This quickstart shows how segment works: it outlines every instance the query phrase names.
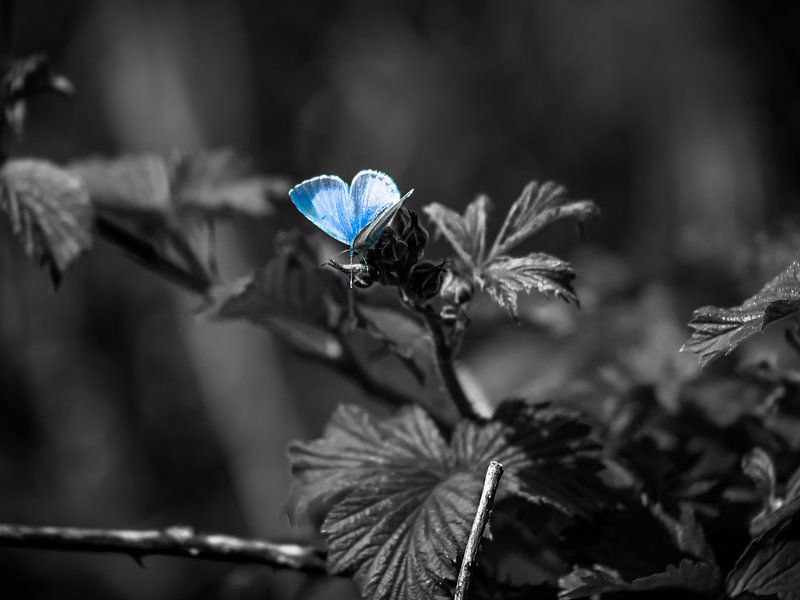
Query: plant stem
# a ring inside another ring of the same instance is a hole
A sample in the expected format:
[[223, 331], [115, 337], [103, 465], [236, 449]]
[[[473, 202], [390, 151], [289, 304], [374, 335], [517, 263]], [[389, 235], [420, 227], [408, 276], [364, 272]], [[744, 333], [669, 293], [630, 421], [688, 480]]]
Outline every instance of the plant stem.
[[133, 260], [178, 285], [192, 292], [204, 295], [207, 294], [212, 283], [210, 279], [193, 271], [188, 271], [183, 267], [162, 256], [156, 247], [108, 219], [98, 215], [95, 220], [96, 231], [103, 238], [124, 250]]
[[473, 566], [474, 566], [484, 530], [491, 514], [495, 494], [501, 477], [503, 473], [503, 467], [498, 461], [492, 461], [487, 470], [483, 488], [479, 503], [467, 543], [456, 584], [454, 600], [467, 600]]
[[290, 543], [278, 543], [261, 540], [245, 539], [219, 534], [198, 534], [189, 526], [170, 527], [162, 530], [116, 530], [46, 527], [0, 524], [0, 547], [5, 547], [104, 553], [120, 553], [129, 555], [139, 563], [144, 556], [159, 555], [211, 560], [223, 562], [264, 564], [275, 568], [322, 574], [327, 573], [324, 553], [315, 547]]
[[435, 363], [442, 383], [447, 390], [460, 413], [463, 417], [474, 420], [479, 419], [458, 378], [453, 363], [453, 354], [451, 346], [447, 339], [438, 316], [429, 306], [416, 307], [423, 317], [433, 340]]

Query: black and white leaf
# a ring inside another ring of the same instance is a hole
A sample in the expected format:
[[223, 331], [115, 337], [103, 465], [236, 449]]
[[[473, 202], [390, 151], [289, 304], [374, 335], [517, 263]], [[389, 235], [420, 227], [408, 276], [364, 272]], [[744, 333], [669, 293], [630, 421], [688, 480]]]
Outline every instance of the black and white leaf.
[[645, 597], [652, 592], [670, 592], [675, 598], [708, 597], [718, 597], [720, 588], [719, 574], [716, 565], [685, 559], [677, 565], [670, 565], [662, 572], [628, 581], [624, 579], [615, 570], [599, 565], [589, 568], [579, 568], [559, 579], [559, 600], [571, 600], [592, 597], [608, 593], [625, 593], [634, 597], [638, 593]]
[[495, 302], [516, 318], [518, 296], [536, 291], [578, 303], [572, 285], [574, 272], [568, 263], [543, 253], [535, 253], [520, 257], [510, 255], [509, 251], [547, 225], [559, 219], [570, 217], [583, 220], [597, 213], [596, 204], [587, 200], [576, 201], [569, 199], [564, 188], [552, 182], [541, 184], [533, 181], [526, 186], [521, 195], [513, 204], [491, 249], [487, 250], [486, 240], [489, 200], [484, 196], [479, 197], [467, 207], [463, 216], [440, 204], [434, 203], [424, 209], [439, 231], [448, 240], [458, 258], [453, 269], [462, 277], [472, 281], [488, 293]]
[[67, 166], [70, 171], [82, 179], [90, 192], [93, 202], [100, 208], [122, 213], [150, 213], [163, 216], [171, 211], [172, 206], [170, 176], [165, 162], [159, 155], [143, 153], [139, 154], [124, 155], [114, 159], [92, 158], [74, 162]]
[[72, 163], [68, 168], [84, 180], [95, 203], [102, 208], [123, 213], [146, 213], [159, 215], [165, 218], [176, 216], [218, 217], [239, 214], [251, 217], [263, 217], [272, 213], [272, 199], [288, 193], [288, 182], [282, 178], [255, 174], [250, 163], [232, 150], [223, 149], [175, 155], [170, 161], [156, 154], [125, 155], [113, 159], [95, 158]]
[[749, 593], [759, 596], [775, 595], [781, 600], [800, 600], [800, 523], [799, 512], [795, 509], [790, 518], [780, 525], [769, 530], [751, 542], [738, 560], [734, 568], [727, 578], [726, 586], [729, 596], [735, 597]]
[[378, 599], [433, 598], [455, 579], [459, 553], [463, 550], [478, 501], [486, 467], [494, 459], [506, 467], [497, 499], [513, 495], [535, 503], [546, 503], [571, 513], [581, 512], [598, 499], [588, 491], [600, 464], [589, 459], [595, 447], [588, 439], [588, 427], [547, 408], [514, 403], [503, 407], [490, 423], [459, 422], [448, 443], [429, 416], [419, 407], [409, 408], [383, 421], [352, 405], [342, 405], [330, 421], [322, 439], [311, 442], [291, 444], [289, 452], [292, 469], [299, 484], [294, 509], [302, 513], [312, 507], [325, 513], [322, 528], [328, 544], [329, 569], [334, 573], [352, 574], [363, 596]]
[[590, 200], [573, 200], [568, 197], [566, 188], [552, 181], [541, 183], [532, 180], [523, 190], [519, 198], [514, 202], [498, 235], [489, 256], [491, 258], [506, 254], [513, 248], [546, 226], [560, 219], [573, 218], [583, 221], [590, 217], [595, 216], [598, 212], [597, 206]]
[[516, 318], [517, 314], [517, 299], [519, 294], [528, 294], [534, 291], [561, 298], [568, 302], [579, 302], [572, 286], [575, 274], [570, 265], [566, 262], [544, 253], [535, 253], [524, 257], [500, 256], [491, 261], [481, 273], [479, 284], [488, 292], [495, 302]]
[[87, 191], [79, 178], [47, 161], [31, 159], [14, 159], [5, 163], [0, 170], [0, 209], [7, 213], [13, 233], [19, 237], [27, 255], [48, 265], [56, 284], [67, 268], [92, 245], [93, 212]]
[[439, 203], [433, 203], [422, 209], [435, 224], [438, 230], [449, 242], [459, 257], [465, 264], [474, 269], [478, 269], [483, 265], [485, 251], [487, 219], [489, 200], [486, 196], [480, 196], [469, 205], [462, 216], [455, 211]]
[[324, 357], [334, 361], [341, 356], [343, 350], [337, 337], [329, 331], [343, 300], [340, 282], [329, 274], [318, 270], [311, 251], [297, 235], [284, 234], [279, 237], [277, 255], [264, 266], [250, 275], [211, 290], [211, 304], [203, 310], [203, 315], [219, 320], [244, 319], [265, 327], [286, 341], [302, 354]]
[[251, 217], [263, 217], [273, 213], [272, 200], [287, 194], [290, 186], [286, 179], [255, 174], [250, 162], [230, 149], [217, 150], [180, 155], [171, 163], [171, 178], [173, 198], [177, 210], [184, 213], [221, 216], [239, 214]]
[[763, 287], [758, 293], [744, 301], [740, 306], [728, 308], [705, 306], [695, 310], [688, 324], [694, 331], [681, 350], [693, 352], [699, 356], [699, 364], [703, 367], [715, 360], [728, 354], [753, 336], [764, 331], [768, 325], [782, 319], [795, 316], [800, 310], [800, 261], [796, 260], [782, 272]]

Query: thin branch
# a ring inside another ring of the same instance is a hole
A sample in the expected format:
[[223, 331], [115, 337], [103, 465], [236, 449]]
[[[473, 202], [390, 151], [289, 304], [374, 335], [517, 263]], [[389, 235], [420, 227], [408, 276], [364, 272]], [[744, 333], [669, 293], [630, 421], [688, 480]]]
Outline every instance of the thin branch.
[[467, 600], [473, 566], [474, 566], [482, 537], [487, 523], [490, 517], [497, 488], [503, 473], [503, 467], [498, 461], [492, 461], [488, 467], [480, 500], [467, 543], [456, 584], [454, 600]]
[[[330, 354], [312, 352], [295, 348], [295, 352], [299, 355], [336, 371], [353, 382], [369, 395], [394, 407], [401, 407], [419, 404], [419, 399], [393, 386], [387, 384], [372, 373], [355, 354], [343, 335], [339, 334], [337, 338], [340, 345], [340, 353], [336, 358], [332, 358]], [[438, 415], [431, 413], [431, 417], [444, 429], [449, 429], [450, 425], [444, 422]]]
[[162, 256], [156, 247], [108, 219], [98, 215], [95, 220], [95, 225], [97, 233], [106, 240], [124, 250], [131, 259], [172, 282], [192, 292], [206, 295], [212, 283], [209, 279], [192, 272]]
[[418, 312], [423, 316], [433, 341], [434, 349], [435, 363], [442, 383], [448, 391], [459, 412], [463, 417], [474, 420], [479, 419], [458, 378], [453, 363], [453, 354], [451, 345], [448, 341], [439, 318], [430, 306], [417, 307]]
[[324, 554], [317, 548], [305, 545], [288, 543], [277, 543], [261, 540], [245, 539], [219, 534], [199, 534], [189, 527], [180, 526], [157, 530], [116, 530], [46, 527], [0, 524], [0, 547], [103, 553], [118, 553], [130, 555], [139, 563], [142, 557], [154, 555], [171, 556], [236, 563], [257, 563], [280, 569], [287, 569], [310, 573], [323, 574], [327, 572]]

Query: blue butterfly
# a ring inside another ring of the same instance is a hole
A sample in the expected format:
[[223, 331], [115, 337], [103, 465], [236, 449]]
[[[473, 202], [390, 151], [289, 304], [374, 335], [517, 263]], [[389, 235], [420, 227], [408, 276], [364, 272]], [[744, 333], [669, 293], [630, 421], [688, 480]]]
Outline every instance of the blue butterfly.
[[289, 194], [294, 204], [303, 215], [328, 235], [349, 246], [350, 256], [364, 249], [372, 247], [400, 209], [404, 200], [410, 196], [413, 190], [402, 196], [395, 182], [387, 174], [374, 170], [363, 170], [355, 175], [350, 186], [337, 176], [321, 175], [302, 182], [290, 190]]

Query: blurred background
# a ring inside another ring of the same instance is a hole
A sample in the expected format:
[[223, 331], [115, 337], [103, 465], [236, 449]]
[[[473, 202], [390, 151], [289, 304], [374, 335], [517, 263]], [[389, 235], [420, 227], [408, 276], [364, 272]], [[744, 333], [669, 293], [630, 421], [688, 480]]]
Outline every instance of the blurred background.
[[[17, 2], [13, 44], [15, 55], [44, 50], [77, 88], [75, 99], [43, 98], [32, 103], [25, 139], [9, 143], [12, 156], [42, 156], [60, 162], [96, 155], [232, 146], [252, 156], [261, 171], [298, 181], [322, 173], [338, 173], [346, 180], [363, 167], [386, 170], [404, 191], [415, 187], [412, 210], [436, 201], [460, 210], [480, 192], [494, 200], [494, 229], [527, 180], [555, 179], [577, 196], [595, 199], [603, 213], [581, 241], [569, 225], [551, 227], [530, 246], [574, 260], [583, 309], [533, 300], [522, 306], [523, 325], [477, 314], [460, 366], [474, 393], [496, 400], [511, 395], [541, 396], [585, 375], [619, 364], [632, 379], [664, 381], [693, 372], [695, 358], [677, 354], [691, 310], [702, 304], [737, 304], [788, 263], [790, 252], [763, 235], [796, 208], [800, 183], [800, 5], [793, 2], [599, 0], [479, 2], [282, 2], [179, 0], [28, 1]], [[208, 323], [192, 317], [198, 300], [147, 273], [102, 242], [71, 271], [57, 293], [4, 229], [0, 235], [0, 522], [95, 527], [150, 528], [184, 523], [203, 530], [280, 539], [305, 539], [309, 531], [291, 526], [282, 509], [291, 484], [284, 449], [290, 439], [315, 437], [338, 401], [364, 401], [364, 393], [340, 376], [292, 355], [265, 331], [243, 323]], [[264, 569], [155, 557], [142, 570], [131, 558], [0, 549], [0, 577], [13, 598], [216, 598], [355, 597], [344, 580], [310, 585], [301, 577]], [[268, 220], [228, 223], [218, 232], [219, 263], [227, 280], [242, 275], [271, 257], [276, 232], [291, 227], [312, 231], [287, 200]]]

